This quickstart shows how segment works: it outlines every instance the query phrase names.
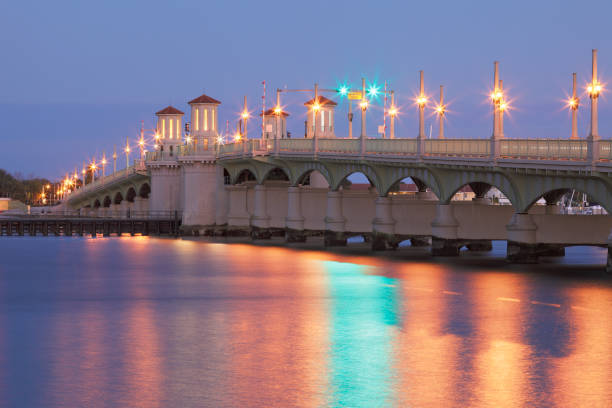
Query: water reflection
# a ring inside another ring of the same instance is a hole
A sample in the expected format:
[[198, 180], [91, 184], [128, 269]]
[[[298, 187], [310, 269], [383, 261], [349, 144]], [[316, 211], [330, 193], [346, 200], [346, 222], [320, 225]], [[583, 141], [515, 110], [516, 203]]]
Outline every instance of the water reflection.
[[[416, 407], [455, 406], [487, 407], [492, 406], [612, 406], [612, 288], [609, 280], [581, 280], [545, 273], [458, 267], [430, 262], [407, 262], [280, 248], [127, 237], [119, 239], [19, 238], [2, 240], [0, 274], [0, 402], [2, 406], [180, 407], [291, 406], [412, 406]], [[32, 251], [42, 256], [35, 259], [23, 255]]]

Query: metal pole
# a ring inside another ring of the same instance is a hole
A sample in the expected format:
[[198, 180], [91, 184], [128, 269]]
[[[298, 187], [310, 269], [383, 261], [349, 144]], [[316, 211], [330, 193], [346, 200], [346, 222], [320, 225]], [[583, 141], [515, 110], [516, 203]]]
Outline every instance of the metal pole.
[[383, 116], [383, 133], [382, 138], [386, 138], [386, 133], [387, 135], [386, 128], [386, 124], [387, 106], [387, 102], [388, 98], [387, 91], [387, 83], [385, 80], [384, 87], [384, 97]]
[[126, 146], [125, 150], [126, 156], [126, 171], [129, 166], [129, 154], [130, 150], [129, 145], [129, 137], [126, 136]]
[[362, 78], [362, 104], [363, 104], [361, 108], [361, 132], [360, 137], [362, 138], [366, 138], [366, 113], [367, 107], [366, 102], [367, 104], [366, 97], [366, 91], [365, 78]]
[[572, 120], [571, 139], [578, 139], [577, 122], [577, 116], [578, 102], [576, 98], [576, 73], [572, 73], [572, 95], [571, 99], [572, 105], [570, 105], [572, 112]]
[[599, 85], [597, 78], [597, 50], [593, 48], [592, 53], [592, 78], [591, 85], [592, 89], [591, 94], [591, 125], [590, 138], [598, 138], [598, 93], [599, 93], [597, 88]]
[[243, 148], [243, 155], [246, 154], [246, 149], [247, 149], [246, 145], [247, 139], [247, 122], [248, 118], [247, 101], [247, 97], [245, 94], [244, 99], [244, 108], [242, 116], [243, 124], [243, 134], [241, 140], [242, 140]]
[[424, 110], [425, 106], [424, 99], [425, 95], [424, 90], [424, 70], [419, 71], [420, 77], [420, 87], [419, 100], [420, 98], [419, 105], [419, 128], [418, 139], [425, 139], [424, 120]]
[[444, 100], [443, 89], [443, 85], [440, 85], [440, 100], [439, 105], [440, 103], [439, 122], [439, 139], [444, 139], [444, 112], [445, 114], [444, 107]]
[[[504, 138], [503, 118], [505, 107], [502, 107], [502, 104], [506, 104], [502, 96], [502, 98], [499, 102], [499, 121], [498, 119], [499, 132], [498, 137], [500, 138]], [[502, 95], [503, 95], [503, 80], [499, 80], [499, 90]]]
[[316, 82], [314, 85], [314, 95], [315, 95], [314, 99], [313, 108], [314, 112], [313, 123], [314, 128], [313, 131], [313, 148], [315, 155], [318, 151], [318, 144], [317, 125], [318, 111], [320, 108], [318, 92], [318, 85]]
[[280, 134], [281, 130], [281, 118], [282, 112], [280, 102], [280, 90], [277, 89], [276, 100], [276, 126], [274, 146], [274, 150], [276, 155], [278, 155], [280, 150], [279, 141], [283, 135]]
[[352, 135], [352, 122], [353, 118], [352, 107], [352, 100], [349, 99], [349, 111], [348, 115], [349, 125], [349, 133], [348, 137], [350, 138], [354, 137]]
[[394, 99], [394, 93], [395, 92], [391, 91], [391, 108], [392, 112], [390, 120], [390, 138], [393, 139], [395, 138], [395, 115], [396, 115]]
[[497, 138], [498, 134], [498, 109], [497, 96], [499, 89], [498, 90], [499, 74], [499, 65], [498, 61], [494, 61], [494, 80], [493, 95], [492, 99], [493, 103], [493, 138]]
[[105, 152], [103, 152], [102, 163], [102, 177], [105, 177], [105, 171], [106, 159]]
[[117, 172], [116, 171], [117, 157], [116, 149], [116, 145], [114, 146], [113, 157], [113, 173]]

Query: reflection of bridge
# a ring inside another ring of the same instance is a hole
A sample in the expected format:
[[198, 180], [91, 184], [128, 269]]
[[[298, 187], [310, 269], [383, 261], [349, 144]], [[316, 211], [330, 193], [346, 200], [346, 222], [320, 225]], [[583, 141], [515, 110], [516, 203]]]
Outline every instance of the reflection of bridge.
[[[396, 247], [401, 240], [411, 239], [414, 245], [432, 242], [432, 253], [442, 255], [456, 255], [464, 245], [473, 250], [489, 248], [491, 239], [508, 240], [508, 259], [523, 262], [535, 262], [539, 255], [560, 255], [568, 245], [589, 245], [608, 246], [608, 237], [612, 228], [612, 218], [606, 215], [560, 215], [558, 201], [568, 191], [575, 190], [586, 194], [608, 212], [612, 211], [612, 140], [600, 140], [597, 131], [597, 99], [599, 92], [594, 58], [593, 90], [591, 94], [591, 133], [586, 139], [578, 139], [573, 131], [571, 139], [508, 139], [503, 137], [503, 111], [499, 98], [494, 98], [494, 129], [492, 137], [485, 139], [426, 139], [423, 129], [424, 102], [417, 102], [420, 114], [419, 131], [417, 138], [368, 138], [364, 127], [367, 104], [363, 105], [360, 138], [337, 138], [334, 133], [333, 102], [325, 98], [308, 100], [307, 133], [305, 138], [286, 139], [285, 118], [288, 114], [278, 107], [263, 117], [265, 131], [262, 139], [247, 139], [245, 132], [232, 143], [221, 144], [216, 130], [218, 101], [205, 95], [191, 101], [192, 138], [183, 142], [180, 132], [183, 113], [172, 106], [158, 112], [159, 150], [147, 153], [145, 160], [121, 173], [99, 179], [68, 197], [67, 205], [82, 214], [124, 217], [128, 210], [181, 211], [183, 232], [189, 234], [249, 234], [254, 238], [266, 238], [281, 231], [288, 241], [303, 241], [312, 234], [324, 234], [326, 245], [344, 245], [349, 235], [365, 235], [372, 238], [373, 249]], [[368, 191], [352, 189], [346, 179], [354, 173], [363, 173], [372, 186]], [[491, 187], [497, 188], [509, 199], [511, 206], [494, 205], [484, 197]], [[476, 197], [469, 203], [453, 201], [454, 194], [469, 185]], [[420, 190], [412, 195], [399, 193], [398, 184], [410, 177]], [[533, 205], [543, 197], [547, 205]], [[493, 89], [498, 89], [497, 73]]]

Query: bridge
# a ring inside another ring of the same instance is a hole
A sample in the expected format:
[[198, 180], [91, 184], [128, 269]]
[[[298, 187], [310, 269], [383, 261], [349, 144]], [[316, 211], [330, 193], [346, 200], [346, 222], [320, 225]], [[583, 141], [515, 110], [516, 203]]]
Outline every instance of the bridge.
[[[515, 262], [537, 262], [539, 256], [563, 255], [566, 245], [591, 245], [609, 247], [612, 219], [608, 214], [612, 209], [612, 140], [600, 139], [597, 126], [597, 103], [600, 90], [594, 50], [591, 88], [591, 132], [580, 140], [573, 129], [570, 139], [507, 139], [503, 133], [504, 100], [496, 63], [493, 95], [493, 136], [477, 139], [443, 139], [441, 122], [439, 139], [425, 137], [423, 114], [426, 105], [421, 75], [421, 95], [417, 101], [420, 117], [418, 135], [413, 138], [396, 138], [392, 130], [389, 138], [369, 137], [364, 129], [367, 106], [365, 85], [362, 91], [360, 137], [339, 138], [334, 133], [333, 102], [321, 96], [316, 85], [313, 99], [304, 103], [308, 108], [307, 133], [304, 138], [289, 138], [285, 130], [285, 113], [280, 107], [278, 90], [276, 108], [263, 115], [264, 131], [259, 139], [247, 138], [248, 109], [243, 113], [242, 128], [232, 142], [221, 141], [217, 127], [217, 108], [220, 102], [205, 95], [191, 101], [191, 133], [184, 139], [180, 133], [183, 112], [171, 106], [157, 113], [156, 148], [124, 171], [97, 180], [74, 192], [67, 198], [64, 208], [89, 216], [126, 217], [129, 210], [181, 211], [183, 234], [234, 235], [247, 234], [256, 239], [266, 239], [278, 233], [291, 242], [303, 242], [310, 236], [323, 235], [326, 246], [345, 245], [348, 236], [361, 235], [372, 241], [372, 249], [396, 248], [400, 242], [409, 239], [413, 245], [431, 245], [433, 255], [458, 255], [460, 249], [483, 250], [490, 248], [492, 240], [507, 240], [507, 258]], [[562, 213], [558, 200], [569, 191], [582, 192], [606, 210], [599, 215], [570, 215]], [[366, 190], [353, 188], [346, 180], [355, 173], [364, 174], [371, 186]], [[496, 204], [486, 196], [492, 188], [502, 193], [509, 205]], [[402, 193], [400, 183], [408, 177], [417, 185], [418, 192]], [[457, 194], [468, 185], [474, 196], [469, 202], [456, 200]]]

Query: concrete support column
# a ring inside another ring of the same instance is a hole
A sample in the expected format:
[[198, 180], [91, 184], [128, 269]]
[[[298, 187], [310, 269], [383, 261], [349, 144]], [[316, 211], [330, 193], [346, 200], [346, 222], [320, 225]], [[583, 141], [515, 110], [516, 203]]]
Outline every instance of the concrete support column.
[[265, 185], [261, 184], [257, 184], [254, 189], [255, 190], [254, 205], [254, 213], [251, 219], [251, 237], [254, 239], [267, 239], [271, 238], [271, 233], [269, 229], [270, 223], [270, 218], [267, 212], [267, 189]]
[[561, 214], [561, 206], [557, 203], [553, 203], [549, 204], [547, 203], [545, 207], [545, 214], [548, 215], [552, 215]]
[[606, 273], [611, 274], [612, 274], [612, 230], [610, 234], [608, 237], [607, 241], [608, 249], [607, 260], [606, 269]]
[[215, 224], [215, 235], [225, 235], [228, 222], [228, 217], [229, 195], [228, 191], [224, 182], [223, 169], [218, 165], [217, 188], [216, 201]]
[[538, 259], [536, 236], [537, 227], [534, 222], [530, 214], [524, 213], [516, 213], [507, 227], [507, 261], [515, 263], [536, 263]]
[[250, 228], [250, 215], [247, 208], [247, 199], [248, 187], [244, 185], [227, 186], [227, 190], [229, 198], [229, 209], [227, 219], [227, 235], [246, 235]]
[[395, 221], [392, 216], [392, 199], [389, 197], [377, 197], [375, 203], [375, 217], [373, 221], [372, 246], [372, 250], [384, 250], [388, 248], [396, 249], [399, 243], [395, 236]]
[[458, 239], [458, 222], [455, 218], [453, 208], [451, 204], [438, 204], [436, 210], [436, 216], [432, 223], [432, 255], [437, 256], [458, 256], [461, 245]]
[[206, 162], [183, 162], [183, 169], [184, 185], [183, 192], [183, 200], [184, 207], [182, 221], [182, 228], [183, 232], [189, 235], [204, 235], [212, 229], [215, 223], [215, 216], [217, 185], [217, 170], [215, 164]]
[[110, 205], [109, 209], [109, 213], [108, 215], [112, 218], [116, 218], [120, 216], [120, 204], [114, 204], [114, 203]]
[[343, 215], [342, 206], [342, 192], [337, 190], [338, 191], [329, 191], [327, 195], [327, 210], [325, 220], [326, 229], [325, 232], [325, 246], [346, 246], [345, 224], [346, 220]]
[[121, 203], [119, 207], [119, 216], [122, 218], [127, 218], [127, 214], [133, 203], [129, 202], [128, 200], [124, 199]]
[[140, 217], [142, 216], [142, 212], [147, 210], [148, 209], [148, 205], [145, 198], [139, 196], [135, 196], [137, 197], [134, 197], [134, 201], [132, 207], [131, 216], [132, 218], [136, 217]]
[[290, 186], [287, 191], [288, 195], [288, 208], [286, 220], [286, 229], [285, 238], [287, 242], [306, 242], [306, 236], [304, 233], [304, 218], [302, 214], [301, 199], [301, 191], [299, 187], [294, 186]]

